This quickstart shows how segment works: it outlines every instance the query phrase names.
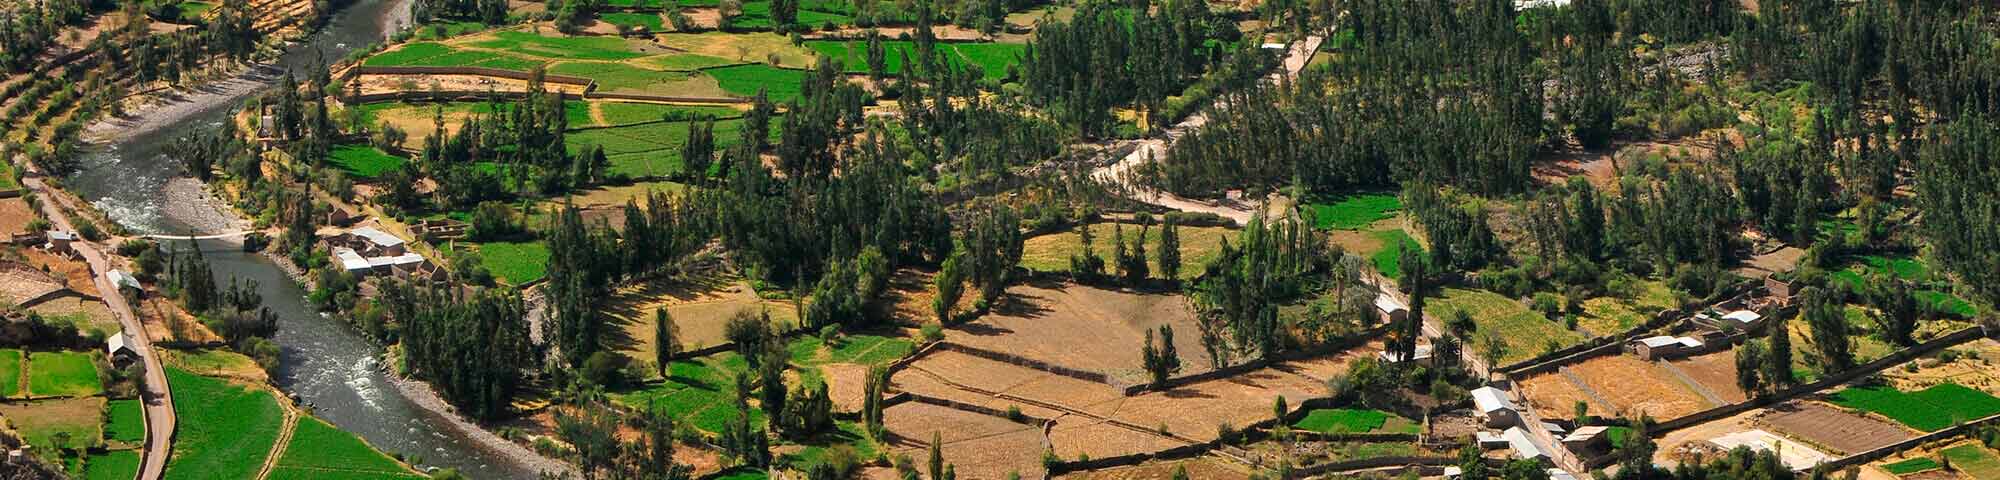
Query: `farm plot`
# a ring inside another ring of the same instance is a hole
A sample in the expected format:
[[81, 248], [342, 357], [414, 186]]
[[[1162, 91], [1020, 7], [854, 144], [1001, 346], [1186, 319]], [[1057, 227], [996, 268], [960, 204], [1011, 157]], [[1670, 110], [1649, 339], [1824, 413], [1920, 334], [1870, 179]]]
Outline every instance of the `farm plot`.
[[1152, 462], [1131, 466], [1065, 473], [1054, 478], [1065, 480], [1148, 480], [1164, 478], [1170, 478], [1177, 469], [1184, 469], [1190, 478], [1222, 480], [1247, 480], [1251, 478], [1249, 469], [1232, 461], [1210, 456], [1205, 456], [1190, 459]]
[[1996, 456], [1994, 452], [1977, 443], [1965, 443], [1946, 448], [1939, 451], [1940, 456], [1947, 460], [1951, 468], [1977, 480], [2000, 479], [2000, 456]]
[[1100, 458], [1160, 451], [1182, 446], [1186, 443], [1154, 434], [1135, 431], [1127, 427], [1101, 421], [1096, 421], [1080, 417], [1065, 417], [1058, 420], [1048, 434], [1048, 440], [1057, 456], [1065, 459]]
[[1908, 430], [1888, 422], [1843, 411], [1821, 403], [1808, 401], [1795, 401], [1759, 410], [1753, 417], [1755, 422], [1768, 426], [1779, 432], [1840, 453], [1860, 452], [1905, 439], [1912, 435]]
[[[594, 129], [572, 132], [566, 137], [573, 154], [579, 151], [586, 145], [596, 145], [603, 148], [611, 165], [610, 173], [637, 178], [652, 178], [678, 174], [686, 170], [679, 151], [688, 139], [689, 125], [685, 122], [666, 122], [610, 128]], [[737, 143], [742, 135], [738, 132], [744, 123], [736, 118], [716, 121], [714, 132], [718, 149], [724, 149]], [[770, 132], [775, 137], [780, 131], [774, 127]]]
[[1709, 353], [1670, 361], [1673, 366], [1678, 369], [1710, 391], [1715, 393], [1729, 403], [1734, 403], [1746, 400], [1748, 396], [1736, 384], [1737, 373], [1735, 365], [1736, 355], [1733, 349]]
[[496, 277], [510, 284], [519, 285], [542, 279], [546, 274], [547, 264], [550, 258], [550, 254], [545, 243], [538, 241], [527, 242], [486, 242], [471, 245], [479, 255], [482, 265]]
[[136, 445], [144, 440], [145, 428], [142, 407], [139, 400], [133, 399], [125, 400], [112, 400], [107, 403], [106, 410], [106, 420], [103, 431], [103, 435], [106, 440], [128, 444]]
[[1989, 338], [1981, 338], [1951, 349], [1949, 353], [1915, 361], [1916, 369], [1911, 371], [1900, 368], [1885, 369], [1879, 373], [1888, 385], [1904, 391], [1913, 391], [1944, 383], [1952, 383], [1984, 391], [1990, 394], [2000, 392], [2000, 366], [1993, 365], [1994, 359], [2000, 359], [2000, 342]]
[[2000, 412], [2000, 399], [1984, 392], [1953, 383], [1945, 383], [1907, 393], [1884, 385], [1851, 387], [1835, 393], [1828, 400], [1835, 404], [1879, 414], [1915, 429], [1926, 431], [1935, 431], [1956, 424], [1990, 416]]
[[658, 348], [653, 339], [654, 317], [656, 310], [665, 308], [674, 321], [683, 352], [726, 342], [724, 329], [729, 319], [741, 311], [756, 315], [768, 312], [775, 330], [798, 323], [797, 307], [790, 303], [762, 299], [747, 283], [735, 278], [711, 278], [693, 282], [655, 281], [621, 289], [602, 304], [602, 312], [622, 327], [626, 342], [615, 342], [625, 351], [637, 359], [651, 359]]
[[84, 335], [88, 335], [92, 332], [98, 332], [108, 336], [113, 333], [121, 331], [122, 327], [109, 308], [103, 301], [73, 296], [62, 296], [38, 303], [27, 309], [40, 315], [52, 324], [66, 324], [74, 326]]
[[1206, 381], [1181, 386], [1165, 391], [1148, 392], [1131, 397], [1117, 405], [1111, 417], [1135, 425], [1165, 428], [1174, 435], [1204, 441], [1215, 440], [1217, 433], [1215, 427], [1219, 421], [1239, 426], [1270, 418], [1275, 398], [1282, 396], [1295, 402], [1301, 399], [1327, 396], [1325, 379], [1289, 372], [1289, 365], [1274, 368], [1265, 368], [1226, 378]]
[[103, 398], [90, 397], [19, 402], [0, 403], [0, 414], [22, 437], [29, 445], [52, 450], [67, 448], [88, 448], [102, 445], [103, 429], [101, 422], [106, 403]]
[[[1008, 68], [1018, 63], [1021, 55], [1025, 50], [1025, 45], [1008, 43], [939, 43], [938, 50], [947, 64], [954, 68], [962, 68], [967, 65], [979, 65], [985, 79], [998, 80], [1006, 78]], [[865, 40], [817, 40], [806, 42], [806, 46], [821, 55], [841, 62], [846, 72], [855, 74], [868, 73]], [[882, 42], [885, 51], [884, 74], [899, 75], [904, 71], [903, 58], [918, 58], [914, 41], [886, 40]]]
[[[1082, 253], [1083, 248], [1080, 234], [1073, 230], [1037, 236], [1024, 240], [1021, 266], [1035, 271], [1046, 272], [1069, 272], [1069, 257]], [[1221, 243], [1227, 238], [1236, 236], [1234, 230], [1218, 227], [1184, 227], [1178, 227], [1181, 256], [1183, 264], [1179, 277], [1184, 280], [1192, 280], [1202, 273], [1198, 266], [1207, 264], [1219, 255]], [[1138, 225], [1118, 225], [1107, 223], [1089, 225], [1093, 238], [1093, 250], [1109, 263], [1115, 249], [1113, 244], [1114, 234], [1122, 229], [1128, 244], [1142, 232]], [[1145, 231], [1149, 267], [1157, 265], [1160, 228], [1157, 224]]]
[[1940, 469], [1942, 466], [1930, 457], [1918, 457], [1884, 464], [1879, 467], [1884, 470], [1897, 475], [1907, 475], [1927, 471]]
[[1404, 230], [1397, 229], [1375, 232], [1369, 236], [1379, 245], [1377, 250], [1367, 254], [1371, 264], [1384, 276], [1393, 279], [1399, 279], [1401, 272], [1401, 256], [1404, 251], [1424, 252], [1422, 246]]
[[[1004, 352], [1060, 366], [1107, 374], [1118, 381], [1136, 383], [1146, 379], [1137, 353], [1147, 331], [1166, 325], [1176, 330], [1176, 347], [1183, 352], [1201, 352], [1194, 315], [1185, 298], [1179, 295], [1130, 293], [1074, 284], [1052, 285], [1020, 285], [1010, 288], [991, 313], [977, 320], [947, 331], [947, 340], [987, 351]], [[1210, 369], [1204, 362], [1184, 362], [1183, 374], [1194, 374]]]
[[[10, 198], [8, 199], [0, 199], [0, 235], [10, 235], [28, 232], [28, 224], [37, 218], [35, 214], [21, 198]], [[12, 182], [11, 176], [9, 172], [6, 182]], [[15, 187], [3, 187], [11, 189]]]
[[[1611, 403], [1611, 411], [1596, 414], [1635, 417], [1642, 413], [1664, 421], [1715, 406], [1670, 373], [1659, 366], [1630, 356], [1618, 355], [1596, 358], [1567, 367], [1575, 378], [1582, 380], [1587, 388]], [[1573, 403], [1568, 410], [1573, 415]]]
[[400, 168], [408, 161], [404, 158], [392, 155], [372, 146], [364, 145], [337, 145], [328, 154], [328, 161], [338, 168], [356, 176], [371, 179]]
[[271, 478], [323, 478], [329, 476], [350, 476], [356, 478], [422, 478], [394, 459], [370, 446], [355, 435], [338, 429], [317, 418], [303, 416], [298, 421], [289, 442], [271, 474]]
[[1585, 340], [1582, 335], [1567, 329], [1513, 300], [1489, 291], [1445, 288], [1442, 297], [1431, 299], [1430, 305], [1436, 309], [1430, 314], [1447, 319], [1459, 311], [1465, 311], [1474, 319], [1481, 337], [1498, 336], [1504, 344], [1506, 349], [1494, 358], [1487, 358], [1497, 366], [1532, 358], [1551, 347], [1562, 348]]
[[[657, 406], [664, 409], [677, 420], [711, 433], [721, 433], [729, 421], [737, 419], [740, 412], [734, 407], [735, 396], [733, 382], [735, 375], [748, 369], [746, 361], [734, 352], [727, 352], [722, 354], [671, 363], [668, 378], [641, 389], [611, 394], [614, 401], [629, 407]], [[749, 416], [752, 423], [761, 426], [766, 422], [763, 411], [753, 406]]]
[[885, 446], [895, 454], [908, 455], [913, 458], [922, 458], [935, 435], [940, 441], [940, 451], [964, 478], [1005, 478], [1009, 472], [1018, 473], [1025, 478], [1039, 478], [1045, 474], [1037, 453], [1043, 450], [1043, 436], [1040, 427], [1016, 423], [1005, 419], [916, 402], [905, 402], [884, 409], [884, 425], [888, 438]]
[[0, 349], [0, 397], [15, 398], [22, 393], [21, 376], [23, 372], [24, 352], [17, 349]]
[[800, 94], [800, 83], [807, 75], [808, 71], [782, 68], [763, 64], [745, 64], [705, 69], [701, 72], [714, 78], [721, 89], [728, 94], [743, 97], [754, 97], [762, 91], [772, 103], [781, 103], [797, 98]]
[[635, 50], [633, 42], [620, 37], [582, 36], [556, 37], [515, 30], [503, 30], [471, 38], [467, 45], [481, 48], [504, 51], [527, 56], [555, 59], [584, 60], [625, 60], [646, 56]]
[[1400, 200], [1392, 193], [1358, 193], [1323, 199], [1317, 199], [1303, 205], [1312, 217], [1314, 227], [1322, 229], [1357, 230], [1393, 217], [1402, 207]]
[[741, 33], [706, 32], [702, 33], [672, 33], [656, 35], [655, 39], [659, 44], [675, 51], [715, 58], [734, 63], [761, 62], [776, 58], [779, 66], [795, 66], [803, 68], [814, 64], [814, 52], [810, 49], [792, 44], [789, 37], [772, 33]]
[[227, 478], [251, 478], [258, 471], [275, 442], [283, 423], [283, 411], [270, 392], [231, 383], [226, 380], [195, 375], [170, 366], [166, 371], [172, 390], [176, 414], [180, 420], [172, 452], [164, 475], [166, 479]]
[[95, 395], [103, 392], [103, 387], [95, 358], [95, 352], [31, 352], [29, 356], [29, 395], [33, 397], [74, 397]]
[[1295, 429], [1324, 433], [1401, 433], [1416, 434], [1419, 426], [1409, 419], [1392, 413], [1378, 410], [1337, 408], [1335, 409], [1315, 409], [1291, 426]]
[[1660, 282], [1651, 280], [1632, 281], [1633, 291], [1629, 298], [1608, 296], [1587, 299], [1582, 302], [1584, 313], [1578, 320], [1580, 327], [1598, 335], [1610, 335], [1624, 332], [1642, 324], [1658, 312], [1675, 306], [1676, 301], [1673, 291]]
[[696, 54], [674, 54], [647, 57], [633, 60], [631, 63], [658, 70], [669, 71], [691, 72], [706, 68], [734, 65], [747, 62], [733, 60], [712, 56]]
[[141, 465], [141, 456], [137, 450], [116, 450], [88, 455], [84, 462], [85, 475], [82, 477], [89, 480], [123, 480], [135, 477]]
[[[891, 385], [896, 390], [968, 403], [1004, 411], [1010, 408], [1019, 408], [1026, 415], [1039, 418], [1054, 418], [1064, 412], [1008, 398], [998, 398], [987, 393], [1003, 393], [1079, 410], [1109, 411], [1112, 404], [1123, 398], [1122, 391], [1107, 385], [1062, 376], [1042, 371], [947, 350], [937, 350], [914, 362], [909, 367], [892, 376]], [[1029, 396], [1037, 383], [1041, 386], [1037, 391], [1054, 396], [1042, 397]]]

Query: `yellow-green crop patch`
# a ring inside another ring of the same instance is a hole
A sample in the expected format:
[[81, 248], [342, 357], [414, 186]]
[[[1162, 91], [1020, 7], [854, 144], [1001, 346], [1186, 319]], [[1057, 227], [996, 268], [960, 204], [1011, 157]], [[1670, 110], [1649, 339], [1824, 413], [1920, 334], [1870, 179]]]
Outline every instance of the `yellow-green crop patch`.
[[[1584, 340], [1582, 335], [1572, 331], [1511, 299], [1489, 291], [1454, 288], [1444, 288], [1440, 296], [1428, 300], [1434, 314], [1446, 319], [1460, 311], [1465, 311], [1473, 318], [1477, 327], [1477, 336], [1482, 339], [1491, 336], [1499, 337], [1505, 346], [1505, 351], [1497, 358], [1488, 358], [1496, 366], [1536, 357], [1552, 342], [1556, 347], [1566, 347]], [[1468, 347], [1480, 351], [1484, 344], [1482, 340]]]
[[95, 395], [104, 392], [93, 352], [32, 352], [29, 356], [29, 378], [30, 397], [71, 397]]

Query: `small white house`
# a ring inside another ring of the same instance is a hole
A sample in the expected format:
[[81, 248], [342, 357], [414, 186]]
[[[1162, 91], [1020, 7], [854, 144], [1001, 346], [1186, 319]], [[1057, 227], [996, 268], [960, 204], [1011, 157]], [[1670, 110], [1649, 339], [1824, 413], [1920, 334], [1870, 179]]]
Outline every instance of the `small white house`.
[[123, 367], [139, 360], [139, 354], [132, 346], [132, 341], [128, 334], [120, 332], [106, 338], [106, 355], [114, 366]]
[[1475, 389], [1470, 392], [1475, 404], [1476, 409], [1480, 417], [1485, 420], [1486, 426], [1490, 428], [1505, 428], [1515, 426], [1520, 423], [1518, 408], [1508, 397], [1507, 392], [1493, 387], [1488, 386]]
[[1406, 319], [1408, 315], [1408, 307], [1388, 293], [1384, 292], [1378, 294], [1374, 301], [1374, 304], [1381, 321], [1386, 324], [1391, 324]]
[[1502, 433], [1502, 437], [1506, 440], [1517, 458], [1525, 460], [1547, 460], [1550, 456], [1538, 446], [1534, 444], [1525, 430], [1519, 427], [1509, 427]]
[[106, 278], [119, 289], [121, 293], [126, 293], [134, 295], [143, 295], [143, 286], [137, 279], [126, 272], [114, 269], [105, 273]]
[[[1433, 349], [1431, 345], [1417, 345], [1414, 349], [1412, 357], [1418, 364], [1427, 366], [1432, 364], [1433, 358]], [[1401, 363], [1405, 361], [1400, 352], [1392, 352], [1386, 350], [1378, 353], [1378, 360], [1383, 363], [1392, 364]]]

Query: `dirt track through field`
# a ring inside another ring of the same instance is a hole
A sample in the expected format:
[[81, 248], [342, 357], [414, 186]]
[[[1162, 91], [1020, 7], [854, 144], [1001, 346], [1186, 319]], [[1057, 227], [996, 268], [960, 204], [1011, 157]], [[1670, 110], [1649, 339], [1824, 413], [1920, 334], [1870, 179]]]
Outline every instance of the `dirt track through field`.
[[277, 438], [255, 477], [256, 480], [266, 480], [288, 448], [289, 442], [295, 431], [300, 413], [290, 402], [281, 400], [280, 402], [286, 412]]

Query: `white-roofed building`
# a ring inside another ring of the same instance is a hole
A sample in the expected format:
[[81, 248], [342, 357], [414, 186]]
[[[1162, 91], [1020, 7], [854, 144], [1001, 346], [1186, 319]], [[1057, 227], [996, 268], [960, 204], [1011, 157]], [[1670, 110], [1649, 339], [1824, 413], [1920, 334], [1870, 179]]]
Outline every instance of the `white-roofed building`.
[[1702, 341], [1693, 337], [1679, 336], [1681, 337], [1661, 335], [1634, 340], [1630, 345], [1634, 353], [1642, 359], [1650, 361], [1677, 357], [1698, 350], [1704, 345]]
[[1594, 448], [1598, 445], [1607, 442], [1609, 436], [1606, 432], [1611, 428], [1607, 426], [1586, 426], [1577, 428], [1561, 439], [1562, 443], [1572, 451], [1589, 450]]
[[[1433, 349], [1431, 345], [1416, 345], [1412, 356], [1417, 363], [1423, 365], [1429, 365], [1432, 363]], [[1386, 350], [1378, 353], [1378, 358], [1381, 362], [1390, 364], [1401, 363], [1405, 361], [1400, 352], [1394, 352]]]
[[1483, 449], [1492, 449], [1503, 448], [1507, 446], [1507, 440], [1498, 434], [1490, 431], [1481, 430], [1474, 433], [1476, 441]]
[[121, 331], [106, 338], [106, 355], [114, 366], [123, 367], [139, 360], [139, 353], [132, 347], [133, 341], [129, 336]]
[[358, 275], [367, 275], [373, 269], [370, 261], [353, 249], [345, 247], [334, 247], [331, 252], [344, 271]]
[[1578, 480], [1576, 476], [1562, 469], [1553, 467], [1545, 470], [1550, 480]]
[[143, 295], [144, 291], [143, 286], [137, 279], [125, 271], [113, 269], [105, 272], [105, 277], [113, 283], [121, 292], [136, 296]]
[[1725, 323], [1736, 325], [1741, 329], [1749, 329], [1755, 327], [1763, 319], [1762, 315], [1756, 312], [1748, 310], [1737, 310], [1721, 316]]
[[405, 240], [373, 227], [363, 227], [351, 230], [346, 234], [347, 246], [368, 256], [393, 256], [405, 254]]
[[1408, 315], [1408, 307], [1388, 293], [1384, 292], [1378, 294], [1373, 302], [1383, 323], [1390, 324], [1406, 319]]
[[1484, 419], [1487, 426], [1491, 428], [1502, 428], [1514, 426], [1520, 423], [1518, 408], [1509, 398], [1507, 392], [1487, 385], [1470, 391], [1478, 414]]
[[78, 239], [77, 235], [73, 232], [58, 230], [50, 230], [45, 233], [46, 243], [43, 248], [51, 252], [64, 254], [73, 253], [72, 243]]
[[1519, 427], [1508, 427], [1501, 435], [1518, 458], [1526, 460], [1547, 460], [1550, 456], [1533, 442], [1526, 431]]

